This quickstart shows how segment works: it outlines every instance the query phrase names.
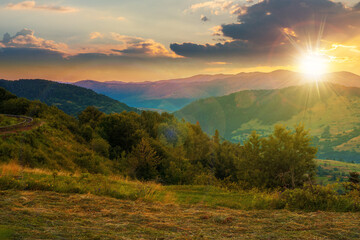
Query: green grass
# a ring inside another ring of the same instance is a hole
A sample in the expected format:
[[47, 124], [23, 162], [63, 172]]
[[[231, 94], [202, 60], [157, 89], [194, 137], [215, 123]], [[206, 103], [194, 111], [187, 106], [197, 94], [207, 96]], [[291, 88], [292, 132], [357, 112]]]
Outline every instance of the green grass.
[[16, 118], [14, 117], [10, 117], [0, 114], [0, 127], [8, 126], [13, 125], [14, 125], [23, 121], [23, 119]]
[[322, 166], [326, 168], [331, 169], [338, 168], [340, 172], [348, 173], [351, 172], [360, 172], [360, 164], [350, 163], [337, 161], [331, 160], [316, 160], [318, 165]]
[[355, 192], [351, 195], [342, 196], [333, 191], [331, 186], [289, 190], [284, 192], [251, 190], [252, 191], [233, 191], [213, 186], [191, 186], [187, 185], [167, 186], [149, 182], [132, 181], [116, 176], [111, 176], [84, 174], [73, 174], [65, 172], [53, 172], [42, 169], [29, 169], [13, 163], [0, 166], [0, 239], [200, 239], [360, 239], [360, 193]]
[[184, 186], [168, 186], [164, 188], [173, 193], [176, 197], [176, 203], [183, 204], [202, 204], [207, 206], [216, 207], [225, 207], [235, 209], [249, 210], [256, 209], [260, 210], [263, 209], [272, 209], [281, 208], [280, 204], [277, 200], [277, 194], [273, 192], [264, 192], [255, 190], [249, 191], [229, 191], [218, 187], [210, 186], [191, 186], [188, 185]]
[[[210, 186], [181, 185], [167, 186], [149, 182], [130, 181], [116, 176], [106, 176], [98, 174], [94, 175], [88, 174], [73, 175], [63, 172], [59, 173], [33, 169], [16, 170], [16, 165], [4, 165], [1, 172], [3, 173], [0, 179], [0, 190], [41, 191], [48, 191], [71, 194], [76, 193], [110, 197], [118, 199], [137, 201], [137, 200], [153, 202], [165, 202], [173, 204], [190, 205], [195, 205], [199, 204], [213, 208], [216, 207], [222, 207], [245, 210], [284, 209], [314, 211], [318, 210], [339, 211], [360, 211], [360, 194], [344, 195], [340, 195], [334, 190], [338, 186], [316, 187], [310, 187], [298, 190], [274, 191], [256, 190], [229, 190], [225, 188]], [[298, 201], [293, 200], [298, 197]]]
[[0, 240], [11, 239], [13, 237], [14, 233], [14, 231], [11, 226], [8, 226], [0, 225]]
[[318, 175], [316, 179], [318, 184], [325, 185], [332, 184], [338, 182], [344, 182], [348, 180], [349, 172], [360, 172], [360, 164], [358, 164], [343, 162], [331, 160], [316, 160], [317, 164], [317, 166], [321, 167], [323, 169], [320, 173], [318, 169]]

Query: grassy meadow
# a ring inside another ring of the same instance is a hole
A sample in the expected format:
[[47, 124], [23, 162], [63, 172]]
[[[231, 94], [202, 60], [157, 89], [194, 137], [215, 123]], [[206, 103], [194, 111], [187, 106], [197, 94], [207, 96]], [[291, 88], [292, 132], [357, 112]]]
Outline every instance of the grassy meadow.
[[166, 202], [162, 203], [137, 200], [137, 201], [117, 199], [89, 194], [79, 194], [57, 193], [45, 191], [21, 191], [8, 190], [0, 192], [0, 235], [0, 239], [360, 239], [360, 213], [349, 212], [345, 213], [331, 212], [296, 212], [285, 210], [252, 210], [248, 211], [218, 207], [210, 207], [203, 204], [195, 204], [188, 206]]
[[227, 189], [223, 187], [179, 185], [166, 186], [155, 183], [134, 181], [117, 176], [108, 176], [79, 173], [56, 172], [48, 170], [24, 168], [14, 162], [0, 166], [0, 239], [242, 239], [246, 238], [253, 239], [358, 239], [360, 235], [360, 200], [355, 208], [350, 209], [349, 202], [345, 199], [338, 198], [326, 203], [321, 199], [315, 204], [327, 204], [326, 211], [303, 209], [291, 202], [287, 192], [268, 192], [253, 190], [248, 191]]

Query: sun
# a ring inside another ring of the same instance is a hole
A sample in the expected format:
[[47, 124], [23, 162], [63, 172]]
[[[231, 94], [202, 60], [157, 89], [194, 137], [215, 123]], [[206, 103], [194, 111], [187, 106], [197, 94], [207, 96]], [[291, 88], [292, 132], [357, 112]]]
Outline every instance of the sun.
[[327, 59], [323, 55], [315, 53], [308, 53], [301, 58], [300, 61], [299, 67], [301, 72], [309, 76], [314, 77], [318, 77], [326, 73], [327, 71], [328, 64]]

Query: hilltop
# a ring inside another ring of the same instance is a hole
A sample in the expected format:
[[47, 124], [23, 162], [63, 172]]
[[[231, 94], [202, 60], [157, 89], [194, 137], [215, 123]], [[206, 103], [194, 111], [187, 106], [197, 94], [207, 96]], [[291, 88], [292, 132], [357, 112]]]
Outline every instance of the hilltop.
[[137, 112], [140, 111], [135, 108], [130, 107], [125, 104], [104, 95], [98, 94], [91, 90], [69, 84], [60, 83], [44, 80], [39, 80], [36, 79], [32, 80], [20, 80], [14, 81], [0, 80], [0, 86], [20, 97], [23, 97], [32, 100], [39, 100], [51, 106], [55, 106], [67, 113], [71, 115], [76, 115], [89, 106], [95, 106], [104, 113], [109, 113], [127, 111], [133, 111]]

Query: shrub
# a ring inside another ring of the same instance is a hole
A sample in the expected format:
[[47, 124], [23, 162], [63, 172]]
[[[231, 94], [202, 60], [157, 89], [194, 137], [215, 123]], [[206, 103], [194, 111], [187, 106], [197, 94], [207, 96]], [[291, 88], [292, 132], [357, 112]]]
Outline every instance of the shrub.
[[102, 138], [96, 138], [91, 141], [91, 146], [94, 151], [104, 157], [108, 158], [109, 156], [109, 152], [110, 146], [108, 142]]
[[284, 191], [280, 197], [280, 201], [281, 201], [285, 204], [285, 208], [292, 210], [298, 210], [315, 211], [319, 210], [328, 211], [356, 211], [360, 210], [359, 206], [357, 204], [355, 199], [348, 195], [340, 195], [333, 189], [337, 186], [333, 185], [322, 186], [318, 185], [313, 186], [307, 185], [303, 188], [300, 188], [289, 190]]

